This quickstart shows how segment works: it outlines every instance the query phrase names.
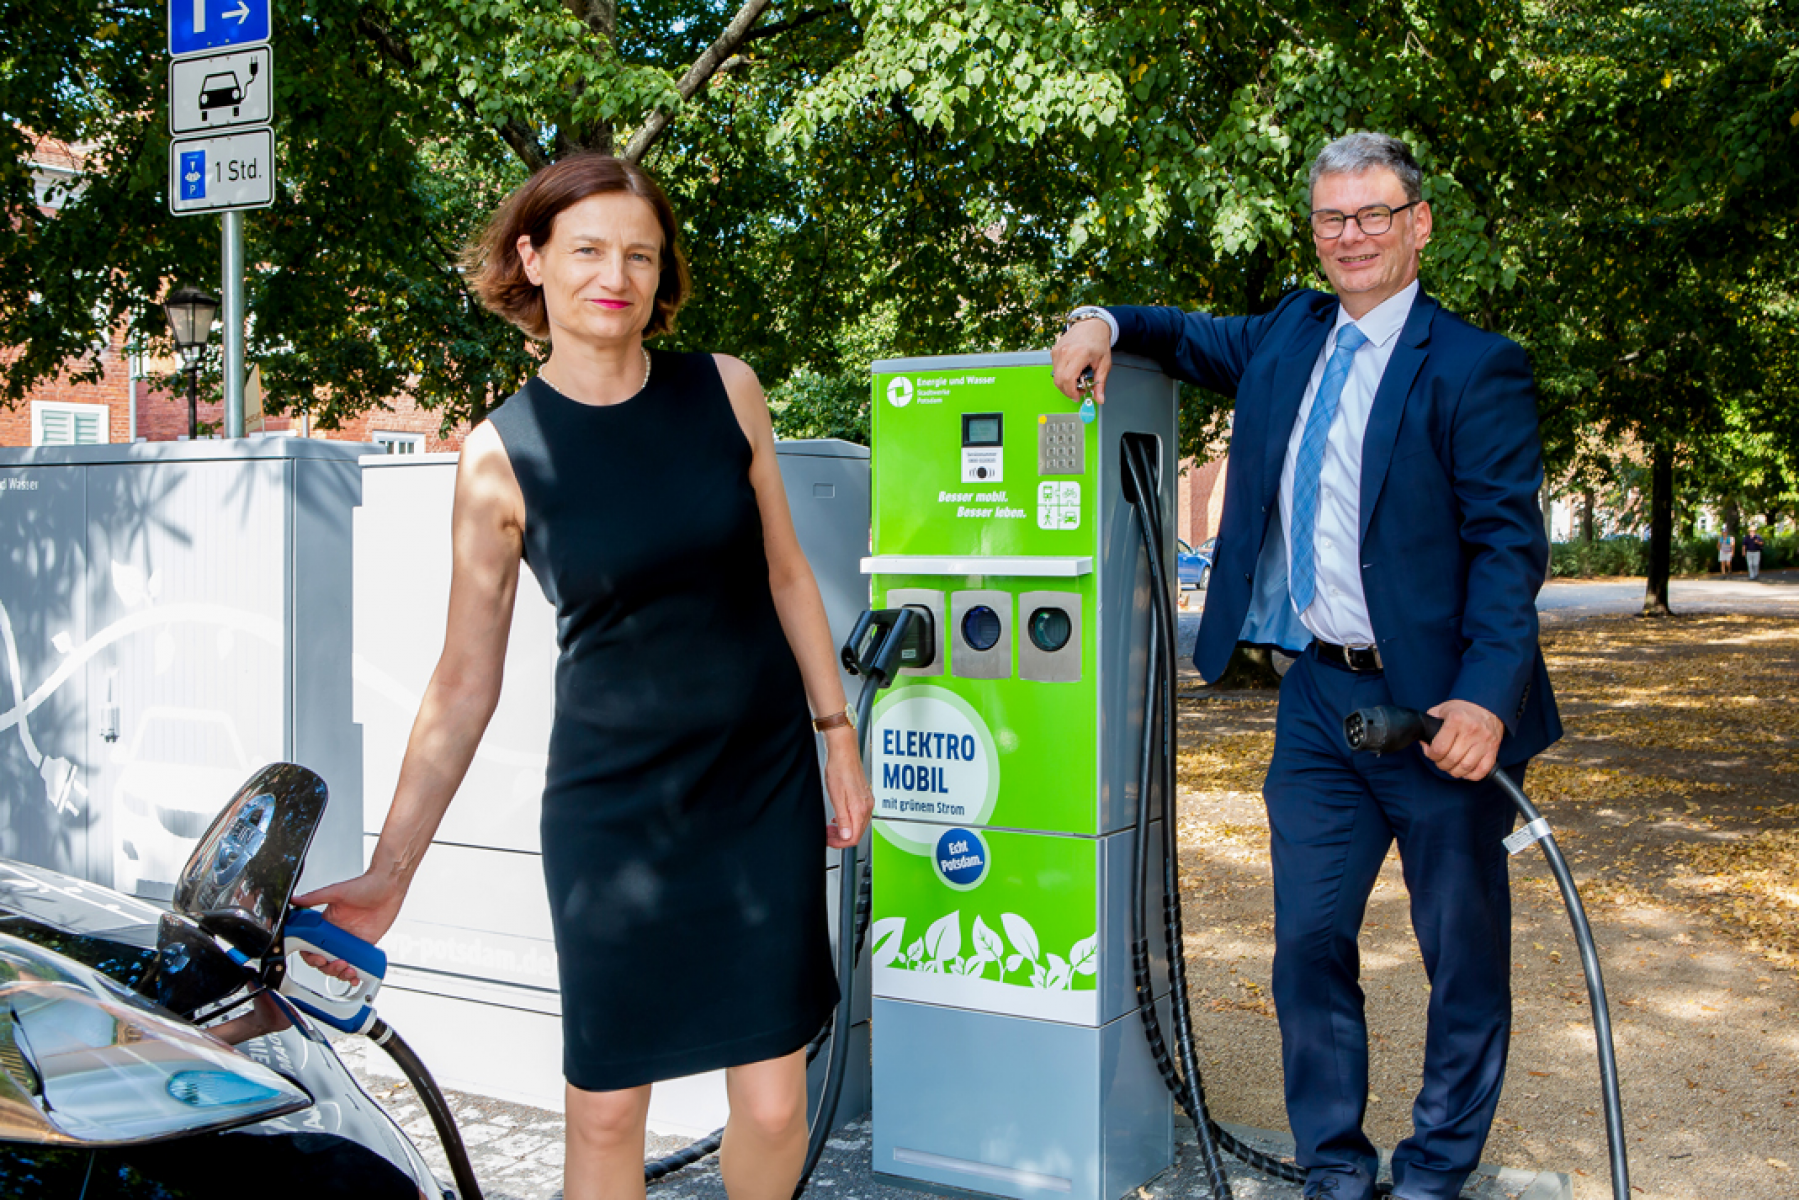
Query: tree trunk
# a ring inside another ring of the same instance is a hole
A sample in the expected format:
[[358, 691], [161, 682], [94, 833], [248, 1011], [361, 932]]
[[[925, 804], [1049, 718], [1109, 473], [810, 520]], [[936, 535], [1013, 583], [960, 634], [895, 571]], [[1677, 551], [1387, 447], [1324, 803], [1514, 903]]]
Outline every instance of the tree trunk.
[[1223, 675], [1209, 686], [1221, 690], [1241, 690], [1279, 688], [1280, 676], [1274, 668], [1272, 653], [1267, 647], [1239, 644], [1235, 649]]
[[1642, 616], [1668, 616], [1673, 614], [1669, 604], [1669, 582], [1673, 525], [1672, 446], [1664, 442], [1654, 444], [1652, 455], [1651, 521], [1646, 590]]
[[1747, 571], [1747, 562], [1742, 545], [1743, 522], [1741, 507], [1734, 498], [1725, 502], [1723, 513], [1723, 522], [1726, 533], [1732, 538], [1732, 556], [1731, 567], [1732, 571]]
[[[1539, 491], [1541, 513], [1546, 542], [1554, 542], [1553, 513], [1554, 499], [1546, 483]], [[1545, 562], [1545, 583], [1553, 577], [1553, 554]]]
[[[555, 153], [558, 160], [574, 153], [589, 151], [611, 155], [614, 151], [612, 123], [602, 120], [597, 120], [583, 127], [556, 130]], [[617, 0], [564, 0], [570, 11], [610, 48], [616, 48], [618, 7]]]
[[1581, 541], [1590, 547], [1596, 539], [1595, 520], [1595, 493], [1591, 487], [1585, 487], [1581, 493]]

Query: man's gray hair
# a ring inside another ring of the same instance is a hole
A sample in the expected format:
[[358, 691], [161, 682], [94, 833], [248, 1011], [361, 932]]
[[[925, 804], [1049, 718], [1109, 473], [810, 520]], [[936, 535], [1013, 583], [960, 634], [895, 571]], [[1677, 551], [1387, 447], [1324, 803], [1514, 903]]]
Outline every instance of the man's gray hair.
[[1387, 168], [1397, 176], [1409, 204], [1422, 200], [1421, 184], [1422, 172], [1406, 143], [1389, 135], [1376, 132], [1356, 132], [1344, 136], [1326, 145], [1315, 158], [1310, 170], [1308, 190], [1313, 191], [1322, 176], [1338, 174], [1359, 174], [1374, 168]]

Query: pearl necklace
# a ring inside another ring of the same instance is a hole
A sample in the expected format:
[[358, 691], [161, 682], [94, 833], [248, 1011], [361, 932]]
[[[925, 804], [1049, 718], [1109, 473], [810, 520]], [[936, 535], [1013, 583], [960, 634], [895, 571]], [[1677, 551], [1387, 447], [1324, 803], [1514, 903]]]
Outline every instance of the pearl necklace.
[[[652, 365], [652, 360], [647, 348], [640, 344], [640, 351], [643, 357], [644, 367], [644, 376], [639, 388], [623, 400], [613, 403], [622, 403], [634, 398], [645, 390], [650, 380]], [[584, 403], [573, 399], [562, 392], [540, 372], [536, 377], [554, 392], [573, 403]], [[610, 405], [585, 405], [589, 407], [605, 407]]]

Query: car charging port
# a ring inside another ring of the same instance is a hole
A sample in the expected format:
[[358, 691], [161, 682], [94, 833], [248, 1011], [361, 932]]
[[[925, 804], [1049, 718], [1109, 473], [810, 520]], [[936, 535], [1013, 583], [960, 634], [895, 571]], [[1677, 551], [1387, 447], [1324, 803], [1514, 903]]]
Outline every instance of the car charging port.
[[842, 648], [841, 658], [844, 669], [853, 675], [876, 677], [890, 682], [901, 668], [927, 668], [935, 662], [937, 637], [932, 612], [920, 605], [906, 605], [899, 608], [865, 611]]

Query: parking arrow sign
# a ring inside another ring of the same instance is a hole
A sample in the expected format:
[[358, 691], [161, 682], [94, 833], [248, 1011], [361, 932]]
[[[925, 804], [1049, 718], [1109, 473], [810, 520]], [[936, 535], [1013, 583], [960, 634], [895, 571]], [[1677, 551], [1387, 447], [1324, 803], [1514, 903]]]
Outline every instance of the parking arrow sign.
[[270, 0], [168, 0], [169, 55], [177, 58], [223, 48], [255, 45], [267, 42], [270, 37]]

